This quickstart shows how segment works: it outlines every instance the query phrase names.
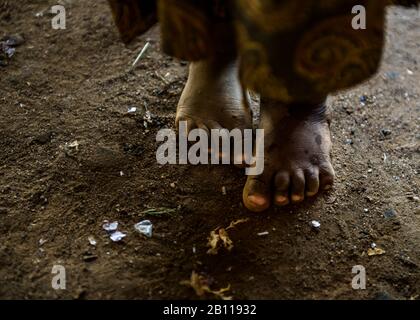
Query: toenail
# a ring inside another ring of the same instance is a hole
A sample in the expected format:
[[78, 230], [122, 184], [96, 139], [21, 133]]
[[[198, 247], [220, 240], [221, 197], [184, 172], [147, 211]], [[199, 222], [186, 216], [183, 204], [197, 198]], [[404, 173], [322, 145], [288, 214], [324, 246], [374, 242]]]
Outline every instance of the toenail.
[[292, 201], [297, 202], [304, 200], [302, 199], [304, 198], [298, 195], [292, 195]]
[[264, 206], [266, 204], [266, 200], [261, 196], [249, 195], [248, 198], [249, 201], [258, 206]]
[[282, 196], [276, 196], [276, 202], [280, 204], [284, 204], [288, 203], [288, 197]]
[[306, 195], [309, 197], [315, 196], [317, 193], [318, 192], [309, 191], [305, 193], [307, 194]]

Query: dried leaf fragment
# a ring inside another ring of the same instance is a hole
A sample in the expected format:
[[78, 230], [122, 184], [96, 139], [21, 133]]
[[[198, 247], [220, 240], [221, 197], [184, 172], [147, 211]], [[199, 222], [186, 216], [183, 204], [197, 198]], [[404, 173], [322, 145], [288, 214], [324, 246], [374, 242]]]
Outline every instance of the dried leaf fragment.
[[385, 250], [384, 250], [380, 248], [377, 247], [373, 248], [369, 248], [367, 252], [368, 256], [372, 256], [381, 255], [385, 254]]
[[191, 275], [190, 280], [186, 280], [182, 281], [181, 282], [182, 285], [186, 285], [192, 287], [197, 295], [197, 296], [201, 297], [208, 293], [212, 294], [219, 298], [223, 300], [232, 300], [232, 297], [227, 296], [226, 297], [224, 293], [230, 290], [230, 285], [228, 285], [228, 287], [220, 289], [221, 290], [211, 290], [209, 286], [209, 281], [203, 275], [199, 275], [197, 272], [193, 271]]
[[210, 232], [210, 236], [208, 238], [208, 242], [207, 246], [211, 248], [206, 252], [209, 254], [215, 255], [218, 253], [219, 249], [223, 247], [229, 251], [230, 251], [234, 248], [233, 242], [230, 238], [226, 230], [232, 229], [237, 225], [246, 222], [250, 219], [240, 219], [230, 223], [230, 225], [226, 228], [222, 228], [218, 227]]

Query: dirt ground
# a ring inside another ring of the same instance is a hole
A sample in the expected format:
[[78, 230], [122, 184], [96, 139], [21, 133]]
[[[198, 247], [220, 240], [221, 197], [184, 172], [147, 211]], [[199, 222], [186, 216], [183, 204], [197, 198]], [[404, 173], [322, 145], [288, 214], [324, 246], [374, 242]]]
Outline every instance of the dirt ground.
[[[387, 46], [380, 73], [368, 82], [352, 90], [331, 97], [330, 104], [335, 113], [332, 125], [334, 146], [333, 153], [337, 179], [333, 191], [301, 205], [271, 210], [262, 214], [249, 213], [240, 203], [245, 176], [241, 170], [228, 166], [160, 166], [155, 159], [157, 129], [173, 126], [175, 108], [186, 78], [186, 63], [165, 56], [160, 52], [158, 28], [154, 29], [127, 47], [121, 43], [106, 1], [64, 1], [67, 9], [67, 30], [51, 29], [51, 15], [45, 11], [56, 1], [0, 0], [0, 35], [21, 34], [25, 38], [8, 65], [0, 68], [0, 298], [9, 299], [72, 299], [198, 299], [193, 289], [180, 283], [195, 271], [207, 279], [212, 290], [230, 286], [229, 295], [236, 299], [419, 299], [420, 291], [419, 129], [420, 89], [420, 11], [393, 7], [389, 10]], [[208, 255], [207, 239], [212, 229], [228, 226], [231, 221], [245, 218], [250, 220], [228, 231], [234, 245], [233, 251], [221, 250], [218, 255]], [[366, 290], [354, 290], [351, 285], [353, 265], [364, 265], [367, 277]], [[128, 235], [120, 242], [112, 242], [102, 227], [104, 220], [119, 221], [119, 229]], [[53, 265], [66, 267], [67, 290], [54, 290], [51, 286]], [[153, 238], [146, 238], [134, 230], [134, 223], [150, 218], [154, 226]], [[152, 44], [132, 73], [126, 71], [147, 40]], [[162, 207], [175, 209], [169, 213], [150, 215], [143, 211]], [[374, 243], [386, 253], [373, 256], [366, 254]], [[318, 220], [321, 224], [319, 231], [311, 227], [310, 220]], [[153, 114], [151, 122], [144, 123], [146, 109]], [[95, 247], [88, 242], [90, 235], [98, 242]], [[126, 113], [129, 107], [138, 107], [134, 114]], [[78, 148], [70, 147], [73, 141], [78, 141]], [[257, 235], [267, 230], [269, 235]]]

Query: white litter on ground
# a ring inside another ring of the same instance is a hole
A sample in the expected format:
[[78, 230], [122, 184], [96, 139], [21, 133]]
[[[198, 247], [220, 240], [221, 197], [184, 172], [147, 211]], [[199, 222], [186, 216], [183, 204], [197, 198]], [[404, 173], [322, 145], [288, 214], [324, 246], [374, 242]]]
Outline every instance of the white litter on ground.
[[319, 229], [321, 225], [319, 221], [314, 220], [313, 219], [310, 223], [313, 228]]
[[150, 238], [152, 237], [153, 224], [152, 224], [150, 220], [144, 220], [134, 225], [134, 227], [137, 231], [146, 236]]
[[123, 239], [123, 238], [127, 235], [119, 231], [116, 231], [114, 232], [110, 235], [110, 239], [115, 242], [117, 242]]

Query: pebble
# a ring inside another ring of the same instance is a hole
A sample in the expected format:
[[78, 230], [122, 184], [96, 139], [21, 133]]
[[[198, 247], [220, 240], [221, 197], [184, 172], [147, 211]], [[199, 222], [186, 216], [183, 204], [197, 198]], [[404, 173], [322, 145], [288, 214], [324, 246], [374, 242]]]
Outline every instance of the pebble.
[[15, 35], [7, 35], [3, 37], [0, 41], [4, 41], [7, 46], [11, 46], [14, 47], [22, 45], [25, 41], [22, 35], [18, 34], [13, 34]]
[[319, 221], [314, 220], [313, 219], [310, 223], [311, 226], [316, 229], [319, 229], [321, 225]]
[[397, 216], [397, 214], [395, 210], [393, 209], [387, 209], [384, 213], [384, 217], [387, 219], [393, 218]]
[[90, 245], [95, 246], [96, 246], [97, 243], [93, 236], [89, 236], [88, 239], [88, 240], [90, 244]]
[[381, 132], [384, 137], [388, 136], [392, 134], [392, 131], [389, 129], [383, 128], [385, 129], [381, 129]]

